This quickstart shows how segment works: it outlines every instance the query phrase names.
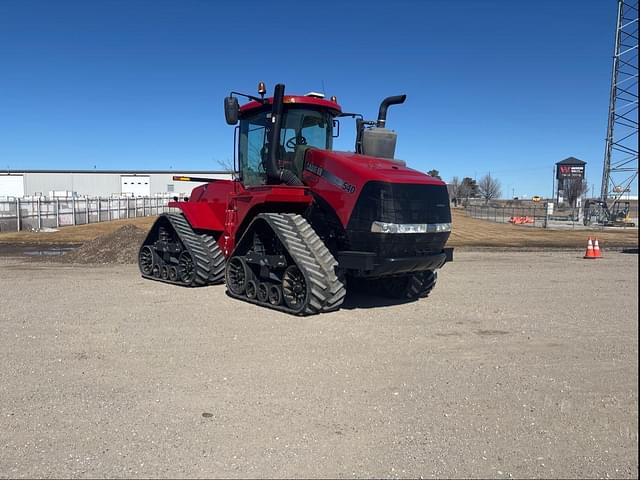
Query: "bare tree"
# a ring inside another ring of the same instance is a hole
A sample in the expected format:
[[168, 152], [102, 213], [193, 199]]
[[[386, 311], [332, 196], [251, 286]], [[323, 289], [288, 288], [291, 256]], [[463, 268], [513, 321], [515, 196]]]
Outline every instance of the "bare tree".
[[483, 176], [478, 183], [478, 190], [481, 197], [485, 199], [485, 203], [487, 203], [491, 200], [500, 197], [501, 193], [501, 186], [500, 182], [489, 174]]
[[235, 166], [233, 161], [227, 158], [223, 160], [217, 159], [216, 162], [221, 168], [223, 172], [228, 173], [235, 179], [239, 178], [239, 172], [236, 171]]
[[583, 196], [587, 192], [588, 188], [588, 184], [581, 178], [577, 177], [578, 178], [569, 178], [565, 180], [565, 195], [568, 202], [572, 207], [575, 207], [577, 200]]
[[454, 176], [451, 181], [448, 185], [448, 189], [449, 197], [450, 201], [454, 203], [456, 207], [461, 199], [461, 183], [459, 177]]
[[441, 176], [439, 175], [439, 171], [435, 169], [431, 169], [433, 170], [428, 171], [427, 174], [433, 177], [441, 180]]
[[216, 162], [222, 169], [224, 172], [233, 173], [235, 172], [235, 168], [234, 164], [229, 158], [223, 160], [217, 159]]
[[461, 185], [461, 197], [465, 198], [465, 205], [468, 204], [469, 198], [475, 198], [479, 195], [479, 190], [478, 186], [476, 182], [473, 178], [469, 177], [463, 177]]
[[458, 176], [454, 176], [448, 186], [450, 197], [456, 206], [462, 203], [465, 205], [468, 204], [469, 198], [474, 198], [478, 196], [478, 186], [475, 181], [469, 177], [464, 177], [461, 181]]

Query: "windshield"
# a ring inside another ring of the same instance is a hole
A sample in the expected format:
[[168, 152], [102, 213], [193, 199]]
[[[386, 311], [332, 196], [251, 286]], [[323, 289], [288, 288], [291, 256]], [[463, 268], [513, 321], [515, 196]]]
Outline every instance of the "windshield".
[[305, 145], [325, 149], [331, 149], [332, 145], [332, 119], [328, 113], [313, 110], [303, 109], [290, 109], [286, 112], [281, 129], [281, 145], [286, 152], [294, 152], [296, 147], [300, 145]]
[[[285, 113], [282, 121], [278, 159], [282, 167], [292, 169], [296, 154], [303, 154], [304, 147], [314, 147], [324, 149], [332, 149], [333, 118], [328, 112], [301, 108], [289, 108]], [[267, 146], [271, 127], [271, 113], [264, 111], [253, 116], [242, 119], [240, 123], [240, 132], [238, 157], [243, 183], [248, 186], [255, 185], [263, 185], [267, 183], [265, 163], [267, 160], [268, 150]]]

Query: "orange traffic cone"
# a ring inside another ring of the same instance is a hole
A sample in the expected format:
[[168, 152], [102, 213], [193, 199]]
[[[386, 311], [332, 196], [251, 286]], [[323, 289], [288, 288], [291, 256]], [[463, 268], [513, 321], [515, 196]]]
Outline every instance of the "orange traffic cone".
[[585, 254], [583, 258], [586, 259], [593, 259], [597, 258], [595, 255], [592, 241], [591, 237], [589, 237], [588, 242], [587, 249]]
[[596, 236], [595, 241], [593, 246], [594, 258], [602, 258], [602, 254], [600, 249], [599, 244], [597, 237]]

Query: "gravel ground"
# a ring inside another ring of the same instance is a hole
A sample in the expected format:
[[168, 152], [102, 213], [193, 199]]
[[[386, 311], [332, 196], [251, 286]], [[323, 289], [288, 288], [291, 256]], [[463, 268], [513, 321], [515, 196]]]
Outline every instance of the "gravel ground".
[[463, 252], [441, 272], [440, 283], [428, 300], [393, 306], [364, 296], [351, 296], [341, 312], [300, 319], [227, 299], [222, 286], [187, 290], [141, 279], [133, 266], [73, 266], [0, 258], [0, 361], [0, 477], [18, 477], [634, 477], [638, 477], [638, 255], [608, 252], [601, 261], [583, 261], [578, 253], [519, 253]]

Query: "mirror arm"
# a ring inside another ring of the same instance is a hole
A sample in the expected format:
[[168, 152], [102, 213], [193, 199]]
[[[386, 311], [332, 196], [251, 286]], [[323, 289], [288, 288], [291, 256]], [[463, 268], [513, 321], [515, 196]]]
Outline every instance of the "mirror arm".
[[230, 91], [230, 96], [237, 95], [242, 96], [251, 100], [256, 101], [262, 104], [266, 104], [267, 103], [266, 99], [257, 97], [239, 92], [234, 91]]
[[363, 119], [363, 115], [358, 113], [350, 113], [344, 112], [339, 114], [335, 117], [345, 117], [358, 118]]

